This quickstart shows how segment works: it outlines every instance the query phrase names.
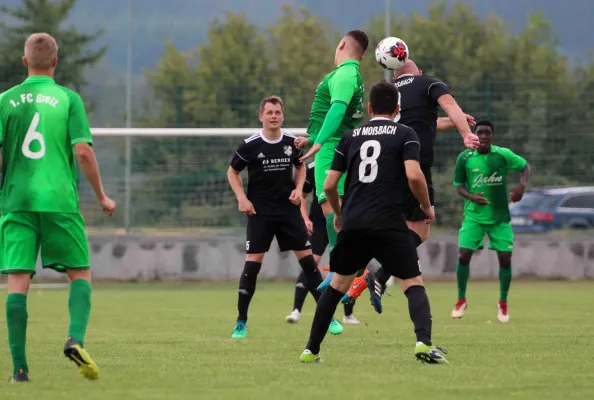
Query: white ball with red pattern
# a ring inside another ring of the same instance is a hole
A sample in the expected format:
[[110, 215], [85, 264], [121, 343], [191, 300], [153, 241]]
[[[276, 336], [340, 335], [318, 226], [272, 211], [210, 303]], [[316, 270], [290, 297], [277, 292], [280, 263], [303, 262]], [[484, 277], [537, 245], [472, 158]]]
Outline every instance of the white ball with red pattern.
[[375, 54], [377, 63], [384, 69], [393, 70], [399, 70], [409, 58], [409, 50], [407, 44], [402, 39], [395, 37], [388, 37], [380, 41], [376, 48]]

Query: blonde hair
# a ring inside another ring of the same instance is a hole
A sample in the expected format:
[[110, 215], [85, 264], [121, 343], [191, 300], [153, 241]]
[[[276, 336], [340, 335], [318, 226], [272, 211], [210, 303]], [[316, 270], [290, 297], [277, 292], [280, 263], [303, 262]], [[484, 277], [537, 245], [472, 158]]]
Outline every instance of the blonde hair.
[[29, 67], [36, 69], [48, 69], [53, 67], [53, 59], [57, 57], [58, 47], [56, 40], [50, 35], [46, 33], [34, 33], [28, 37], [25, 43], [24, 52]]

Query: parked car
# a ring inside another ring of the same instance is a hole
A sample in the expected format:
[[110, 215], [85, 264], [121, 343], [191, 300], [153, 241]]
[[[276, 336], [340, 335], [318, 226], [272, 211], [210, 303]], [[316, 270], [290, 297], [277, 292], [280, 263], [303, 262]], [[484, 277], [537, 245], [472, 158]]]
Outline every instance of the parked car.
[[537, 188], [525, 193], [523, 198], [519, 203], [510, 203], [511, 222], [512, 228], [517, 232], [545, 232], [563, 229], [594, 229], [594, 187], [559, 187], [557, 188]]

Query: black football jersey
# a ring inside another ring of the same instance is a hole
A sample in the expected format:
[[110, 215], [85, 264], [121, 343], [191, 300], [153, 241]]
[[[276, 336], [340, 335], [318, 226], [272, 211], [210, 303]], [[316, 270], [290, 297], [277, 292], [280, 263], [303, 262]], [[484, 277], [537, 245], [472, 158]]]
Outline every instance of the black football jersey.
[[395, 80], [395, 84], [399, 89], [401, 97], [400, 96], [401, 109], [399, 123], [403, 124], [412, 128], [416, 133], [421, 144], [420, 157], [420, 164], [432, 167], [434, 159], [434, 147], [436, 136], [436, 131], [439, 105], [438, 100], [442, 95], [451, 94], [446, 84], [431, 76], [406, 74], [399, 77]]
[[248, 173], [247, 197], [252, 203], [257, 214], [267, 216], [284, 216], [288, 212], [300, 208], [290, 202], [289, 197], [295, 187], [293, 166], [303, 165], [298, 159], [302, 155], [302, 151], [296, 148], [294, 144], [295, 136], [283, 131], [279, 140], [269, 141], [260, 132], [244, 140], [235, 152], [230, 164], [235, 171], [242, 171], [247, 165]]
[[414, 130], [404, 125], [385, 118], [374, 118], [368, 123], [348, 132], [340, 141], [333, 160], [332, 170], [346, 172], [345, 191], [342, 207], [341, 229], [391, 228], [402, 225], [404, 211], [403, 200], [403, 192], [409, 186], [404, 164], [406, 160], [419, 160], [420, 143]]
[[304, 193], [313, 193], [313, 197], [310, 206], [309, 218], [313, 221], [316, 221], [325, 223], [325, 218], [316, 193], [315, 170], [315, 162], [312, 162], [307, 165], [306, 178], [303, 190]]

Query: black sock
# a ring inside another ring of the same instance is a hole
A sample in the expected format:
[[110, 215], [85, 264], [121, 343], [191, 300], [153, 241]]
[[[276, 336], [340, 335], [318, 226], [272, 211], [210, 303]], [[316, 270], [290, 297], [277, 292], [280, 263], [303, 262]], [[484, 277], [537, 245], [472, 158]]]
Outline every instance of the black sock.
[[308, 293], [307, 285], [304, 273], [302, 270], [297, 279], [296, 284], [294, 298], [294, 303], [293, 310], [301, 311], [305, 300]]
[[344, 314], [345, 316], [349, 316], [353, 314], [354, 304], [355, 303], [346, 303], [348, 304], [344, 304]]
[[239, 283], [238, 312], [238, 320], [247, 321], [247, 316], [249, 305], [254, 293], [255, 293], [257, 278], [259, 272], [262, 264], [258, 262], [246, 261], [244, 267]]
[[299, 263], [301, 267], [305, 277], [306, 286], [309, 291], [317, 302], [320, 297], [321, 293], [316, 289], [323, 280], [322, 276], [318, 268], [313, 255], [309, 255], [299, 260]]
[[330, 286], [329, 285], [322, 293], [317, 304], [309, 339], [306, 349], [308, 349], [314, 354], [319, 354], [321, 342], [323, 341], [337, 307], [344, 294]]
[[414, 248], [416, 248], [421, 245], [423, 241], [422, 240], [420, 236], [414, 231], [409, 229], [409, 235]]
[[405, 293], [408, 299], [410, 317], [415, 329], [415, 333], [417, 338], [417, 342], [422, 342], [428, 346], [432, 346], [431, 339], [432, 320], [429, 300], [425, 288], [422, 286], [416, 285], [408, 288]]

